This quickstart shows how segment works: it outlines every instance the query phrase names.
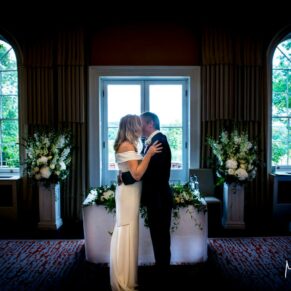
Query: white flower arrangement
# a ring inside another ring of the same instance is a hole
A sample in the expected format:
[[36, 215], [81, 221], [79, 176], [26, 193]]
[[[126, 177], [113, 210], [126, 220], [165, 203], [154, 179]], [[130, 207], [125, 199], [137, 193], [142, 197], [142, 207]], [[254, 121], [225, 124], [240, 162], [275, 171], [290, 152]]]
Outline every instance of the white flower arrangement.
[[111, 212], [115, 213], [115, 196], [116, 184], [114, 183], [109, 186], [107, 186], [107, 185], [94, 188], [91, 188], [86, 198], [83, 203], [83, 207], [89, 206], [92, 205], [102, 205], [106, 208], [109, 213]]
[[69, 173], [69, 166], [71, 162], [71, 152], [72, 148], [71, 133], [66, 130], [63, 132], [58, 132], [54, 130], [47, 131], [45, 130], [41, 130], [36, 132], [25, 140], [25, 145], [27, 157], [25, 161], [27, 175], [34, 180], [43, 182], [47, 185], [58, 182], [65, 179]]
[[220, 135], [218, 140], [214, 140], [213, 138], [208, 138], [208, 143], [217, 159], [216, 164], [216, 172], [219, 179], [219, 183], [225, 182], [229, 184], [234, 182], [235, 183], [239, 183], [241, 184], [254, 179], [256, 175], [257, 167], [258, 163], [257, 156], [257, 146], [252, 142], [248, 141], [248, 134], [244, 132], [240, 134], [235, 129], [230, 135], [227, 131], [223, 131]]
[[[172, 184], [171, 187], [173, 194], [173, 209], [172, 213], [174, 221], [172, 229], [173, 232], [178, 226], [179, 214], [179, 207], [186, 207], [192, 204], [196, 208], [198, 212], [202, 211], [205, 213], [207, 209], [206, 203], [203, 197], [200, 196], [200, 192], [198, 190], [192, 191], [189, 187], [189, 183], [184, 184]], [[83, 207], [94, 205], [102, 205], [106, 208], [109, 213], [115, 213], [115, 196], [116, 184], [114, 183], [109, 186], [106, 185], [94, 188], [91, 188], [86, 198], [83, 203]], [[140, 211], [141, 217], [144, 218], [145, 226], [148, 226], [147, 214], [146, 207], [141, 206]]]

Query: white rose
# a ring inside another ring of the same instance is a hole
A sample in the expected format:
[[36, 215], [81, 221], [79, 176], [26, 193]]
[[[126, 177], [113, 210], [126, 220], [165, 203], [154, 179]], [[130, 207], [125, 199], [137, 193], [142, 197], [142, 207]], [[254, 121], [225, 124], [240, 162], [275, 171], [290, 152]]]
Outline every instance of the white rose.
[[105, 198], [106, 200], [113, 196], [114, 196], [114, 192], [111, 190], [109, 190], [103, 193], [104, 200]]
[[40, 173], [43, 178], [48, 179], [50, 177], [51, 173], [50, 168], [46, 166], [47, 167], [44, 167], [40, 169]]
[[228, 169], [227, 171], [228, 175], [235, 175], [235, 170], [233, 169]]
[[48, 158], [44, 156], [42, 156], [37, 160], [37, 164], [47, 164]]
[[239, 180], [242, 181], [248, 178], [248, 174], [245, 169], [240, 168], [235, 172], [237, 173], [235, 173]]
[[233, 159], [230, 159], [226, 161], [226, 168], [231, 169], [236, 169], [237, 167], [237, 161]]
[[244, 161], [240, 161], [240, 168], [246, 170], [247, 169], [247, 165]]

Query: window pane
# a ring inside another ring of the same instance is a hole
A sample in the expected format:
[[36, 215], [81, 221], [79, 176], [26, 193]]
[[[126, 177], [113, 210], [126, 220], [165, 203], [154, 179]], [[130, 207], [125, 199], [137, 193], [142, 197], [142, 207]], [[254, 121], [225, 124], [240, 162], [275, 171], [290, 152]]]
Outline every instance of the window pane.
[[182, 121], [183, 111], [182, 113], [183, 88], [181, 84], [173, 85], [167, 85], [160, 84], [156, 85], [150, 85], [149, 89], [150, 99], [150, 110], [158, 115], [160, 120], [161, 131], [167, 136], [172, 153], [172, 169], [182, 169], [183, 167], [182, 142], [183, 138]]
[[114, 170], [116, 169], [115, 158], [115, 153], [113, 148], [115, 139], [117, 135], [118, 128], [116, 127], [110, 127], [112, 128], [108, 128], [108, 153], [109, 151], [108, 168], [110, 170]]
[[285, 93], [273, 93], [273, 98], [272, 115], [275, 116], [284, 116], [286, 117], [288, 113], [288, 109], [287, 96]]
[[150, 85], [150, 110], [158, 115], [160, 120], [161, 126], [182, 126], [182, 85]]
[[2, 102], [0, 101], [0, 118], [7, 119], [17, 119], [18, 117], [18, 100], [17, 96], [4, 96], [0, 99]]
[[113, 146], [116, 136], [120, 119], [127, 114], [135, 114], [140, 115], [141, 105], [141, 89], [140, 85], [136, 84], [111, 84], [107, 86], [108, 94], [108, 170], [116, 170], [115, 159], [114, 151]]
[[[1, 74], [1, 94], [4, 95], [16, 95], [18, 90], [17, 85], [17, 72], [15, 71], [2, 71]], [[15, 69], [14, 67], [13, 69]]]
[[176, 127], [161, 127], [161, 131], [167, 136], [168, 141], [171, 148], [172, 156], [172, 169], [181, 169], [182, 167], [182, 128]]
[[288, 141], [288, 119], [286, 118], [273, 118], [272, 127], [272, 163], [273, 165], [282, 164], [287, 165], [287, 161]]
[[1, 40], [0, 41], [0, 167], [6, 167], [10, 168], [19, 167], [19, 150], [18, 107], [18, 80], [16, 56], [12, 47], [7, 43]]
[[13, 121], [9, 120], [2, 120], [1, 125], [1, 144], [2, 166], [15, 167], [19, 167], [19, 152], [18, 127], [18, 122], [17, 120]]

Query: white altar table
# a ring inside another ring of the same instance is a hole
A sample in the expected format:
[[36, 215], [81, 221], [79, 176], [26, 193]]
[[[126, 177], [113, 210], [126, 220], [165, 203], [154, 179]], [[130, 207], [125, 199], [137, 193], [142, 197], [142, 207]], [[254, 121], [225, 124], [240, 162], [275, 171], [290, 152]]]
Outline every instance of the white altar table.
[[[180, 218], [178, 227], [175, 231], [171, 233], [171, 264], [206, 262], [207, 258], [208, 217], [207, 213], [199, 212], [192, 206], [179, 209]], [[91, 205], [83, 208], [83, 221], [85, 241], [85, 248], [86, 260], [93, 263], [109, 263], [109, 258], [111, 234], [113, 230], [115, 221], [115, 216], [107, 212], [104, 206]], [[139, 234], [139, 265], [155, 263], [149, 229], [144, 226], [144, 220], [140, 217]]]

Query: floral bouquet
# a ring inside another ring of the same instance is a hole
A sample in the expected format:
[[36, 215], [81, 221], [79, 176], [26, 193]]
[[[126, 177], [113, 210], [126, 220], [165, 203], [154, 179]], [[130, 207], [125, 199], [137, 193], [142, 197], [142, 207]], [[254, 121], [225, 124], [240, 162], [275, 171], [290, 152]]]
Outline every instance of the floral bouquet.
[[[172, 184], [171, 187], [173, 195], [173, 209], [172, 211], [173, 221], [171, 229], [172, 232], [176, 230], [178, 228], [180, 216], [179, 211], [180, 208], [187, 207], [191, 204], [198, 212], [203, 211], [203, 213], [207, 213], [207, 205], [204, 198], [200, 195], [200, 191], [198, 190], [191, 190], [189, 183], [182, 184], [178, 183], [179, 184]], [[200, 228], [202, 231], [202, 227], [195, 221], [196, 226]], [[192, 219], [192, 213], [187, 209]]]
[[107, 185], [94, 188], [91, 189], [83, 203], [83, 207], [89, 206], [92, 205], [104, 205], [104, 206], [109, 213], [111, 212], [115, 212], [115, 196], [116, 184], [114, 183], [109, 186]]
[[186, 184], [172, 184], [171, 187], [173, 194], [173, 209], [177, 209], [181, 207], [186, 207], [190, 205], [193, 205], [198, 211], [202, 211], [206, 212], [207, 208], [205, 202], [204, 204], [204, 199], [200, 194], [199, 190], [196, 190], [192, 191], [189, 185], [189, 183], [184, 183]]
[[25, 161], [26, 165], [26, 169], [28, 176], [37, 181], [45, 182], [47, 186], [52, 183], [57, 183], [61, 180], [63, 180], [69, 175], [69, 166], [71, 162], [72, 139], [70, 131], [59, 132], [54, 130], [48, 131], [42, 130], [36, 132], [25, 140], [25, 145], [27, 157]]
[[257, 157], [257, 148], [255, 144], [249, 141], [247, 133], [243, 133], [239, 134], [237, 130], [234, 130], [230, 135], [227, 131], [223, 131], [220, 135], [218, 140], [214, 140], [213, 138], [208, 138], [208, 143], [217, 159], [217, 169], [216, 173], [219, 178], [219, 184], [226, 182], [227, 184], [234, 183], [238, 183], [242, 184], [255, 178], [257, 169], [256, 166], [258, 164]]

